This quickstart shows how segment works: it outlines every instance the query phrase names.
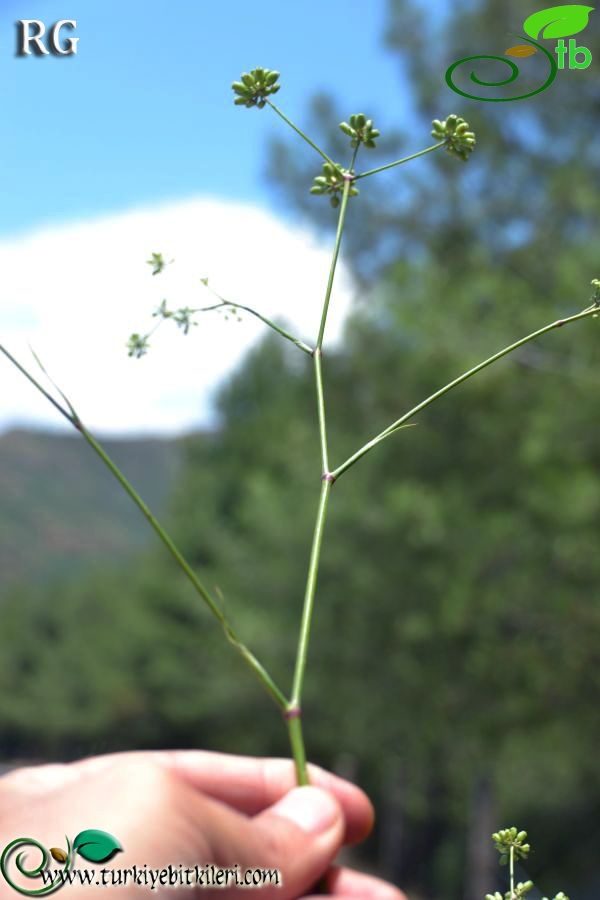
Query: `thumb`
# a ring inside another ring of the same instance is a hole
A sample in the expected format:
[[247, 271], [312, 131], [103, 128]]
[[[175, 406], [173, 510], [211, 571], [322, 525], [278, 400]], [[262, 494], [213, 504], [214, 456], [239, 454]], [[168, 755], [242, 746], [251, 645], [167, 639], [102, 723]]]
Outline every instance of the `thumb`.
[[336, 799], [325, 790], [310, 785], [293, 789], [273, 805], [254, 817], [245, 821], [245, 828], [228, 829], [223, 846], [217, 848], [212, 844], [217, 856], [239, 865], [241, 869], [278, 869], [281, 875], [279, 883], [265, 881], [265, 887], [261, 889], [261, 897], [276, 897], [280, 900], [286, 900], [304, 895], [327, 869], [342, 845], [345, 828], [343, 813]]

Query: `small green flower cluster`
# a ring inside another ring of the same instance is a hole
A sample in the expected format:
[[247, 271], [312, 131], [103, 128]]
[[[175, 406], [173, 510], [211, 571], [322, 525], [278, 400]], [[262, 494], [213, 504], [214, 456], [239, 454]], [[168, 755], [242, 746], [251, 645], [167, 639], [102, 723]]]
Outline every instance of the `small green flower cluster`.
[[492, 837], [496, 850], [500, 853], [500, 864], [503, 865], [507, 864], [510, 857], [511, 847], [515, 860], [521, 859], [526, 859], [531, 849], [529, 843], [525, 843], [527, 836], [527, 832], [523, 831], [518, 832], [515, 826], [510, 828], [503, 829], [493, 834]]
[[[327, 162], [323, 164], [323, 174], [314, 178], [314, 183], [310, 190], [311, 193], [320, 195], [325, 194], [330, 195], [330, 202], [333, 208], [338, 207], [340, 202], [339, 195], [342, 192], [345, 179], [352, 179], [352, 175], [350, 171], [337, 164], [335, 166]], [[349, 190], [349, 196], [356, 196], [360, 192], [352, 185]]]
[[254, 69], [249, 73], [242, 73], [240, 82], [233, 82], [232, 89], [238, 95], [234, 100], [235, 105], [244, 105], [248, 108], [255, 106], [262, 109], [265, 105], [267, 96], [274, 94], [280, 89], [280, 85], [276, 84], [279, 77], [279, 72], [259, 67]]
[[178, 327], [187, 335], [191, 326], [199, 324], [193, 320], [192, 316], [197, 311], [189, 307], [182, 307], [173, 311], [169, 310], [166, 305], [166, 300], [162, 300], [161, 304], [152, 315], [156, 318], [160, 318], [165, 320], [169, 319], [173, 319]]
[[[493, 833], [492, 838], [496, 849], [500, 854], [500, 865], [506, 865], [509, 861], [512, 854], [513, 861], [527, 858], [531, 849], [530, 844], [526, 843], [527, 832], [517, 830], [515, 826]], [[485, 900], [521, 900], [534, 886], [533, 881], [529, 880], [525, 882], [520, 882], [514, 886], [514, 890], [510, 890], [503, 894], [496, 892], [492, 894], [486, 894]], [[554, 900], [570, 900], [562, 891], [555, 895]], [[512, 866], [511, 868], [511, 881], [512, 879]]]
[[591, 282], [591, 286], [595, 289], [591, 298], [592, 302], [597, 306], [600, 306], [600, 279], [594, 278]]
[[445, 142], [447, 152], [466, 162], [476, 143], [476, 138], [468, 123], [462, 118], [453, 113], [443, 121], [436, 119], [432, 121], [432, 136], [437, 140]]
[[[526, 895], [533, 887], [533, 882], [530, 881], [523, 883], [516, 884], [514, 893], [507, 891], [503, 896], [500, 892], [496, 892], [493, 894], [487, 894], [485, 900], [518, 900]], [[570, 900], [563, 892], [559, 892], [552, 900]], [[542, 898], [542, 900], [548, 900], [548, 898]]]
[[503, 895], [499, 892], [495, 892], [494, 894], [487, 894], [485, 900], [519, 900], [527, 894], [534, 886], [532, 881], [528, 881], [526, 882], [519, 882], [515, 887], [514, 892], [508, 891]]
[[127, 344], [128, 356], [139, 359], [148, 353], [149, 345], [148, 335], [142, 335], [135, 333], [129, 337]]
[[376, 148], [375, 139], [380, 136], [380, 131], [373, 127], [373, 121], [369, 119], [362, 113], [350, 116], [350, 123], [344, 122], [340, 123], [339, 127], [345, 134], [351, 138], [351, 146], [355, 148], [362, 144], [368, 148]]
[[161, 273], [167, 264], [162, 254], [153, 252], [150, 259], [146, 261], [148, 265], [152, 266], [153, 269], [152, 274], [154, 276]]

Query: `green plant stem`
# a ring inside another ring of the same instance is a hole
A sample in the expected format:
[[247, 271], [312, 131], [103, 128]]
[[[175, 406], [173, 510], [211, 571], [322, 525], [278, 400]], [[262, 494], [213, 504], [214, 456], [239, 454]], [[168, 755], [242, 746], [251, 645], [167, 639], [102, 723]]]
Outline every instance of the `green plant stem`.
[[3, 345], [0, 345], [0, 350], [8, 359], [35, 388], [54, 406], [56, 410], [72, 424], [76, 427], [72, 414], [63, 408], [52, 396], [12, 355]]
[[222, 627], [228, 640], [232, 644], [279, 707], [283, 709], [287, 708], [287, 700], [262, 665], [240, 639], [222, 611], [168, 534], [152, 513], [147, 505], [128, 480], [102, 447], [84, 426], [79, 422], [76, 426], [88, 444], [100, 458], [145, 517], [159, 538]]
[[546, 333], [570, 323], [598, 314], [597, 306], [592, 306], [577, 314], [557, 320], [535, 331], [501, 350], [467, 371], [428, 397], [368, 442], [331, 473], [335, 480], [384, 439], [419, 412], [450, 391], [496, 361]]
[[313, 349], [304, 342], [294, 336], [256, 310], [246, 305], [228, 300], [215, 291], [207, 284], [205, 284], [206, 289], [218, 299], [219, 303], [192, 310], [193, 313], [197, 313], [213, 311], [225, 307], [243, 310], [254, 316], [283, 337], [293, 343], [307, 354], [312, 355]]
[[509, 867], [510, 875], [510, 892], [511, 900], [514, 900], [515, 896], [514, 881], [514, 848], [511, 844], [510, 851]]
[[308, 783], [305, 752], [301, 726], [301, 705], [317, 580], [322, 542], [329, 498], [333, 481], [329, 472], [327, 435], [322, 366], [322, 349], [328, 310], [342, 238], [350, 189], [354, 179], [345, 178], [336, 235], [316, 346], [313, 353], [321, 451], [322, 475], [321, 490], [313, 536], [296, 657], [291, 698], [289, 708], [293, 715], [288, 720], [288, 731], [299, 785]]
[[297, 338], [275, 323], [257, 311], [248, 306], [219, 298], [223, 306], [228, 306], [237, 309], [243, 310], [254, 316], [280, 335], [291, 342], [308, 355], [312, 355], [313, 349], [304, 342]]
[[314, 362], [318, 412], [319, 430], [321, 449], [322, 473], [326, 474], [329, 470], [325, 404], [324, 399], [322, 369], [322, 350], [316, 349], [313, 355]]
[[346, 178], [344, 182], [334, 248], [323, 306], [318, 336], [315, 349], [320, 350], [323, 343], [328, 311], [331, 295], [344, 227], [349, 196], [349, 192], [353, 182], [353, 178]]
[[349, 167], [349, 171], [354, 175], [354, 167], [359, 149], [360, 149], [360, 144], [361, 143], [357, 142], [356, 146], [353, 150], [351, 161]]
[[403, 164], [440, 148], [445, 146], [445, 142], [443, 141], [401, 159], [365, 172], [359, 174], [355, 176], [355, 181], [378, 173]]
[[321, 548], [328, 503], [332, 484], [331, 480], [322, 480], [321, 490], [312, 544], [298, 645], [290, 707], [300, 710], [308, 650], [317, 579]]
[[298, 714], [291, 716], [287, 720], [288, 735], [295, 767], [297, 784], [300, 786], [309, 784], [304, 740], [302, 730], [302, 724], [301, 715], [298, 711]]
[[69, 406], [68, 410], [61, 406], [42, 386], [1, 344], [0, 350], [37, 389], [80, 433], [91, 448], [109, 470], [141, 512], [204, 602], [221, 625], [229, 642], [233, 645], [267, 692], [282, 710], [287, 710], [288, 701], [266, 670], [239, 638], [222, 611], [160, 523], [140, 496], [101, 445], [86, 428], [65, 396], [65, 400]]
[[306, 142], [327, 162], [335, 168], [339, 168], [337, 166], [323, 150], [322, 150], [269, 99], [266, 99], [267, 105], [271, 107], [282, 119], [287, 124]]

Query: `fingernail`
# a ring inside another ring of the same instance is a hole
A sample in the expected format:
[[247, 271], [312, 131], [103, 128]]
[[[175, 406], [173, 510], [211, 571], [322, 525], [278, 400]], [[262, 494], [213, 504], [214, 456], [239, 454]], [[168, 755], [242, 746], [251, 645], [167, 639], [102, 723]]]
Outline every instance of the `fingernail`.
[[294, 823], [307, 833], [314, 834], [320, 834], [332, 827], [338, 820], [341, 814], [339, 806], [332, 796], [322, 789], [310, 786], [306, 786], [293, 789], [271, 808], [271, 812]]

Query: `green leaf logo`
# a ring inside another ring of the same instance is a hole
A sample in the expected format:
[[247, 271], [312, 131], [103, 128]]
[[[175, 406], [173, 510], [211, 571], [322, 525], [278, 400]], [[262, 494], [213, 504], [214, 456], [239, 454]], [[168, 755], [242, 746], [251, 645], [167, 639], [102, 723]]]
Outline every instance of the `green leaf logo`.
[[110, 834], [104, 831], [95, 829], [89, 829], [79, 833], [76, 837], [73, 843], [73, 848], [85, 859], [91, 862], [104, 862], [111, 858], [115, 853], [123, 849], [118, 841]]
[[588, 23], [589, 14], [594, 8], [582, 5], [563, 5], [545, 9], [533, 14], [526, 19], [523, 26], [526, 34], [535, 39], [541, 37], [550, 39], [555, 38], [560, 38], [574, 35], [584, 30]]

